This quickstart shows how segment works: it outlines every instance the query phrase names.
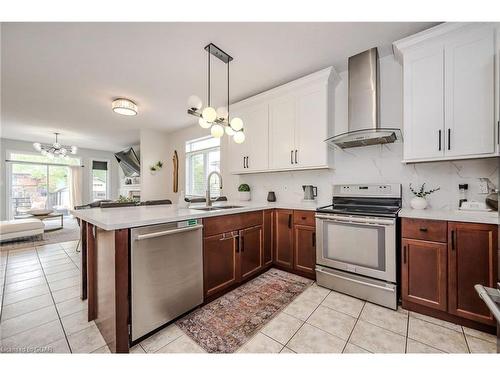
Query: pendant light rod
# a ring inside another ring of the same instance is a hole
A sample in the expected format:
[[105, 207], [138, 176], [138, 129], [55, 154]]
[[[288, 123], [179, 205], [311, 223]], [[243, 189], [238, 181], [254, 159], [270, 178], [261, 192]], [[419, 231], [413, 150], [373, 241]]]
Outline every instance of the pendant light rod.
[[211, 86], [210, 88], [211, 80], [211, 76], [210, 51], [210, 47], [209, 47], [207, 55], [208, 55], [208, 105], [210, 108], [211, 104]]
[[230, 84], [229, 79], [230, 81], [229, 62], [231, 61], [228, 61], [227, 66], [227, 121], [229, 122], [230, 117], [229, 116], [229, 109], [230, 105], [229, 101], [230, 95]]

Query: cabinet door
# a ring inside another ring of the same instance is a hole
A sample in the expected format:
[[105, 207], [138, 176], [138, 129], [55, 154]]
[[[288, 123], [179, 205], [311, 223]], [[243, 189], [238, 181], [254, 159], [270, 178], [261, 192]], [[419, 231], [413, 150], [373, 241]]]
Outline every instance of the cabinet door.
[[303, 92], [299, 93], [297, 97], [297, 121], [295, 131], [296, 167], [315, 167], [328, 165], [328, 147], [324, 141], [328, 136], [328, 89], [327, 85], [322, 85]]
[[493, 153], [495, 149], [495, 110], [494, 106], [495, 86], [495, 43], [494, 30], [490, 25], [476, 30], [466, 30], [457, 34], [452, 41], [448, 42], [445, 47], [445, 121], [446, 141], [445, 156], [461, 156]]
[[312, 227], [300, 225], [294, 225], [294, 269], [308, 274], [313, 277], [315, 276], [316, 252], [316, 232], [315, 227]]
[[448, 254], [449, 282], [449, 312], [456, 315], [473, 320], [494, 325], [494, 321], [483, 301], [479, 298], [474, 288], [475, 283], [490, 287], [496, 287], [497, 269], [497, 253], [498, 243], [497, 226], [493, 225], [466, 223], [449, 223]]
[[405, 55], [403, 72], [404, 132], [404, 159], [408, 160], [425, 158], [426, 159], [438, 158], [444, 156], [444, 55], [444, 51], [442, 46], [421, 48]]
[[245, 136], [245, 141], [241, 144], [236, 144], [233, 139], [228, 137], [229, 147], [229, 158], [232, 163], [230, 167], [231, 172], [245, 172], [266, 170], [268, 166], [268, 106], [265, 102], [264, 104], [256, 104], [250, 105], [236, 109], [231, 115], [231, 117], [239, 117], [243, 120]]
[[269, 105], [269, 167], [272, 169], [289, 169], [294, 167], [295, 163], [294, 155], [295, 149], [295, 144], [294, 135], [296, 119], [296, 101], [294, 95], [290, 95], [272, 101]]
[[261, 225], [245, 229], [244, 229], [239, 232], [240, 242], [240, 264], [241, 280], [245, 280], [261, 269], [262, 265], [263, 229]]
[[264, 210], [263, 213], [263, 267], [272, 264], [273, 260], [273, 237], [274, 232], [273, 230], [274, 224], [273, 226], [274, 220], [274, 210]]
[[222, 291], [236, 283], [238, 277], [237, 272], [238, 232], [231, 232], [204, 238], [204, 283], [205, 297]]
[[230, 173], [237, 173], [246, 171], [246, 157], [248, 156], [250, 148], [250, 142], [249, 144], [250, 137], [248, 137], [246, 126], [246, 115], [244, 110], [240, 108], [235, 108], [237, 109], [231, 110], [230, 118], [239, 117], [244, 121], [245, 141], [240, 144], [235, 143], [232, 137], [228, 137], [224, 136], [223, 139], [225, 138], [228, 146], [228, 153], [227, 158], [229, 166]]
[[275, 263], [283, 267], [291, 269], [293, 268], [293, 229], [292, 225], [293, 219], [293, 210], [276, 209], [275, 214]]
[[441, 310], [446, 312], [447, 306], [447, 247], [445, 243], [440, 243], [417, 240], [403, 239], [402, 270], [402, 298], [407, 301]]

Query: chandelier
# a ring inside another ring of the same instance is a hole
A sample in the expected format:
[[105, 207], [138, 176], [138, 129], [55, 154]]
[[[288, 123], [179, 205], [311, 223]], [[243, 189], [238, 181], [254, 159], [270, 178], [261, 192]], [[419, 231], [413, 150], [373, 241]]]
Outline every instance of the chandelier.
[[[245, 135], [243, 129], [243, 121], [237, 117], [230, 119], [229, 110], [229, 64], [233, 59], [232, 57], [210, 42], [204, 49], [207, 51], [208, 59], [208, 106], [202, 109], [202, 101], [198, 96], [194, 95], [190, 96], [188, 100], [188, 114], [198, 117], [198, 123], [203, 128], [211, 130], [211, 135], [216, 138], [222, 137], [225, 133], [233, 138], [236, 143], [243, 143], [245, 139]], [[227, 65], [227, 106], [218, 107], [216, 110], [211, 105], [211, 55], [214, 55]]]
[[68, 153], [76, 154], [79, 149], [75, 146], [71, 146], [61, 145], [58, 141], [58, 136], [60, 133], [55, 133], [55, 142], [52, 144], [43, 144], [38, 142], [32, 143], [35, 150], [41, 153], [41, 155], [46, 156], [50, 159], [52, 159], [55, 157], [66, 158]]

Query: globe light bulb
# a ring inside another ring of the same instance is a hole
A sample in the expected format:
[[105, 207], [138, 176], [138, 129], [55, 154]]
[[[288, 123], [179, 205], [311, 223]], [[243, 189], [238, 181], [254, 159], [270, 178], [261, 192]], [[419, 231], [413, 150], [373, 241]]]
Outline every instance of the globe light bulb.
[[223, 136], [224, 134], [224, 129], [221, 125], [217, 124], [214, 124], [211, 128], [211, 135], [215, 138], [219, 138]]
[[201, 127], [205, 129], [206, 129], [210, 128], [211, 124], [206, 121], [202, 118], [199, 118], [198, 122]]
[[47, 154], [48, 154], [46, 150], [42, 149], [41, 152], [41, 153], [43, 156], [47, 156]]
[[61, 151], [61, 155], [64, 155], [62, 156], [66, 155], [67, 151], [67, 149], [65, 148], [63, 148], [59, 151]]
[[41, 144], [37, 142], [33, 143], [33, 146], [36, 151], [40, 152], [41, 150]]
[[71, 146], [71, 152], [72, 154], [76, 154], [78, 150], [77, 146]]
[[240, 131], [243, 127], [243, 122], [240, 118], [236, 117], [232, 119], [230, 123], [234, 131]]
[[47, 157], [50, 159], [54, 159], [54, 154], [52, 153], [47, 153]]
[[216, 111], [217, 115], [217, 118], [222, 119], [227, 119], [228, 115], [228, 111], [226, 107], [222, 106], [223, 107], [218, 107]]
[[235, 133], [235, 131], [229, 126], [225, 126], [225, 131], [228, 136], [233, 136]]
[[53, 147], [56, 149], [60, 149], [61, 147], [60, 143], [56, 142], [53, 144]]
[[187, 104], [189, 109], [196, 110], [197, 110], [201, 109], [202, 105], [202, 101], [199, 97], [195, 95], [191, 95], [188, 99]]
[[203, 119], [208, 122], [211, 123], [215, 121], [217, 117], [217, 114], [215, 109], [211, 107], [207, 107], [203, 110], [202, 115]]
[[245, 138], [245, 136], [243, 132], [241, 131], [239, 131], [235, 133], [233, 137], [235, 143], [240, 144], [244, 142]]

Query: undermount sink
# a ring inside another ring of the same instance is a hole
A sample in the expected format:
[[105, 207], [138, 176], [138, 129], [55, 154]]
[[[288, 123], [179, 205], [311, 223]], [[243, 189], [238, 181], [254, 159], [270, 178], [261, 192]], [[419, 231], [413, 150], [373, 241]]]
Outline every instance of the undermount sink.
[[244, 206], [227, 205], [229, 206], [219, 206], [201, 207], [190, 207], [193, 209], [205, 211], [212, 211], [228, 209], [240, 208]]

